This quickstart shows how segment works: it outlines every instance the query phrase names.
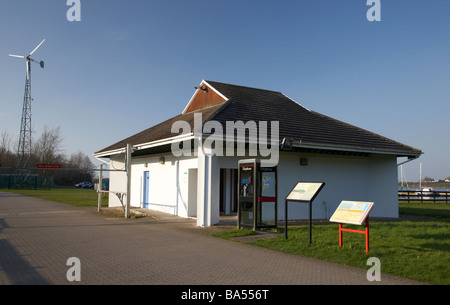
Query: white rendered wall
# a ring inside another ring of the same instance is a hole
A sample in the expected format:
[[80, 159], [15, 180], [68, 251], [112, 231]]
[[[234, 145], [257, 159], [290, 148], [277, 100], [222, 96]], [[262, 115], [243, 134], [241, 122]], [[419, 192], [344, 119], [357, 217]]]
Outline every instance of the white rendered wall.
[[[395, 156], [388, 156], [376, 155], [368, 157], [292, 154], [281, 153], [278, 170], [279, 212], [279, 219], [284, 219], [284, 210], [285, 198], [298, 181], [312, 181], [325, 182], [325, 186], [313, 202], [313, 219], [329, 219], [332, 215], [342, 200], [361, 201], [372, 201], [376, 203], [370, 215], [376, 217], [398, 217], [397, 184], [397, 169]], [[289, 219], [308, 219], [308, 204], [289, 202]], [[308, 159], [308, 166], [300, 166], [300, 156]]]
[[[397, 169], [395, 156], [373, 155], [369, 157], [342, 156], [292, 153], [280, 152], [280, 158], [278, 166], [278, 216], [280, 220], [284, 219], [284, 199], [298, 181], [315, 181], [326, 182], [325, 186], [313, 202], [313, 219], [329, 219], [342, 200], [365, 201], [371, 201], [376, 202], [370, 216], [379, 217], [398, 217], [397, 185]], [[220, 189], [220, 168], [237, 168], [239, 159], [248, 159], [248, 157], [223, 157], [199, 155], [199, 157], [187, 157], [177, 158], [170, 154], [166, 154], [164, 164], [160, 164], [160, 156], [133, 158], [132, 165], [131, 205], [137, 207], [143, 206], [143, 180], [145, 171], [149, 171], [150, 180], [149, 185], [149, 208], [188, 218], [189, 180], [189, 169], [198, 169], [197, 176], [197, 226], [208, 226], [213, 225], [219, 221]], [[289, 219], [308, 219], [308, 204], [290, 202], [289, 207]], [[126, 174], [122, 172], [110, 172], [110, 190], [126, 192]], [[110, 194], [110, 206], [121, 206], [119, 201], [115, 195]], [[110, 162], [118, 169], [124, 168], [124, 161], [116, 159]], [[300, 157], [308, 158], [308, 166], [300, 166]], [[192, 207], [190, 211], [192, 217]]]
[[197, 164], [196, 158], [177, 158], [170, 154], [161, 156], [164, 157], [164, 164], [159, 163], [161, 155], [154, 157], [138, 157], [133, 159], [132, 164], [131, 195], [131, 206], [139, 207], [143, 207], [144, 203], [144, 172], [149, 170], [149, 186], [148, 197], [149, 209], [152, 209], [184, 217], [188, 217], [188, 195], [189, 169], [196, 168]]
[[[109, 174], [110, 178], [109, 183], [109, 191], [114, 192], [122, 192], [126, 193], [126, 189], [127, 179], [125, 172], [121, 172], [111, 171]], [[110, 161], [110, 169], [115, 170], [113, 169], [124, 170], [125, 168], [124, 157], [116, 157]], [[109, 207], [115, 207], [122, 206], [119, 199], [115, 194], [109, 193]], [[124, 197], [124, 204], [126, 202]]]

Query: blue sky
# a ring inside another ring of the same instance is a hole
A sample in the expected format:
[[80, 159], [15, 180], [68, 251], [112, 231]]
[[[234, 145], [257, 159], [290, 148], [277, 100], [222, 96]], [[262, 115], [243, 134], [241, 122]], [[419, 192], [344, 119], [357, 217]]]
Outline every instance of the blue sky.
[[381, 0], [381, 22], [368, 22], [366, 0], [333, 1], [329, 0], [293, 0], [287, 1], [243, 0], [166, 0], [154, 1], [132, 0], [81, 0], [81, 22], [69, 22], [66, 17], [67, 9], [66, 0], [2, 0], [0, 7], [0, 132], [7, 131], [14, 140], [18, 137], [25, 79], [25, 64], [23, 60], [9, 57], [9, 53], [26, 55], [45, 38], [45, 42], [33, 57], [47, 62], [44, 70], [32, 65], [33, 128], [37, 137], [45, 126], [52, 128], [60, 126], [64, 138], [63, 147], [67, 154], [80, 150], [90, 155], [94, 152], [178, 114], [182, 111], [202, 79], [280, 91], [310, 109], [423, 150], [423, 157], [404, 165], [406, 177], [410, 181], [419, 179], [419, 162], [423, 163], [423, 175], [441, 179], [450, 176], [450, 143], [448, 133], [450, 125], [450, 0]]

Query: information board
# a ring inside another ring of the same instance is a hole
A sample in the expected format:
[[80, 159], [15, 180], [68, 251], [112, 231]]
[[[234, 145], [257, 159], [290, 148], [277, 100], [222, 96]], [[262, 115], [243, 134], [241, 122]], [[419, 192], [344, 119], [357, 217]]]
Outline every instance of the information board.
[[358, 225], [362, 225], [366, 218], [369, 214], [372, 208], [374, 203], [372, 202], [345, 201], [342, 201], [332, 216], [329, 221], [332, 222], [352, 224]]
[[285, 239], [287, 239], [288, 231], [288, 202], [291, 201], [305, 203], [309, 203], [309, 243], [312, 243], [312, 202], [318, 194], [325, 184], [324, 182], [298, 182], [285, 199]]
[[293, 201], [300, 201], [309, 202], [313, 200], [315, 195], [320, 191], [324, 184], [323, 182], [299, 182], [292, 190], [286, 198], [286, 200]]

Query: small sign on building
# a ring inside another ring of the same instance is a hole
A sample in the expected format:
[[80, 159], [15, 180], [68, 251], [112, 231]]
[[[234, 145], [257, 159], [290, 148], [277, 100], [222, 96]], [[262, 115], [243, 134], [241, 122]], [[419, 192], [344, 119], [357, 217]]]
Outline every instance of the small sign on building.
[[40, 169], [60, 169], [61, 167], [61, 165], [59, 164], [37, 164], [37, 168]]

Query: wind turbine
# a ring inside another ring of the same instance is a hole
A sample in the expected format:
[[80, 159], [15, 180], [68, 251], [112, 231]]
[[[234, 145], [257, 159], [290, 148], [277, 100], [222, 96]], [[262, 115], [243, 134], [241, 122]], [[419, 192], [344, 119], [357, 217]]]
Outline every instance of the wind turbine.
[[[25, 173], [27, 164], [31, 156], [31, 150], [32, 148], [31, 143], [32, 139], [31, 124], [31, 103], [32, 99], [31, 94], [31, 62], [38, 62], [31, 57], [44, 42], [45, 38], [35, 49], [26, 56], [8, 54], [12, 57], [22, 58], [26, 60], [26, 74], [25, 91], [24, 95], [22, 117], [20, 131], [19, 142], [17, 154], [17, 162], [15, 179], [14, 184], [14, 188], [19, 185], [24, 185], [27, 179], [29, 172]], [[41, 68], [44, 68], [44, 61], [39, 62]]]

